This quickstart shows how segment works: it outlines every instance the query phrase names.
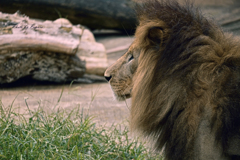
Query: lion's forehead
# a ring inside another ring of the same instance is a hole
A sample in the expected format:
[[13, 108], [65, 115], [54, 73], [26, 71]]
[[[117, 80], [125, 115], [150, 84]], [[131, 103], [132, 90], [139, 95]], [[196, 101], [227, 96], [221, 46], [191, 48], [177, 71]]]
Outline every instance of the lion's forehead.
[[140, 50], [140, 48], [135, 41], [130, 45], [130, 46], [126, 54], [129, 55], [130, 54], [134, 56], [134, 58], [137, 58], [139, 56], [141, 48]]
[[132, 52], [137, 49], [137, 45], [135, 39], [130, 46], [128, 50], [128, 51]]

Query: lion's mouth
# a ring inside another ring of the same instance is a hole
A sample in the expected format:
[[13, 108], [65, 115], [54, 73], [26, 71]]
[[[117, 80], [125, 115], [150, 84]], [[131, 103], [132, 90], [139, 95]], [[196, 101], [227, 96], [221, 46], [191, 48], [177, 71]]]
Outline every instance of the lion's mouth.
[[127, 94], [125, 95], [126, 99], [131, 98], [131, 94]]
[[131, 93], [132, 89], [131, 88], [127, 88], [123, 90], [116, 90], [118, 89], [114, 87], [110, 84], [112, 90], [114, 94], [114, 97], [119, 101], [123, 101], [129, 98], [131, 98]]
[[123, 95], [115, 95], [116, 99], [119, 101], [123, 101], [129, 98], [131, 98], [131, 94], [127, 94]]

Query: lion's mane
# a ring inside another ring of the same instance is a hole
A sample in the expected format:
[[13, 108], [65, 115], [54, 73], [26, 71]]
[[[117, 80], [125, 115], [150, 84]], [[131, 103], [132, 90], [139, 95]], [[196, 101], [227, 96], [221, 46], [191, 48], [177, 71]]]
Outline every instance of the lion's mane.
[[[130, 125], [133, 130], [136, 130], [144, 135], [153, 139], [156, 149], [161, 150], [164, 146], [166, 159], [176, 160], [189, 159], [194, 156], [193, 150], [196, 136], [202, 118], [208, 112], [211, 130], [215, 133], [216, 143], [222, 146], [223, 153], [226, 152], [231, 136], [239, 134], [240, 122], [240, 50], [235, 38], [223, 33], [221, 29], [211, 21], [204, 18], [198, 10], [189, 5], [182, 7], [176, 2], [170, 1], [164, 2], [155, 0], [151, 0], [138, 6], [136, 10], [138, 15], [139, 23], [135, 35], [135, 45], [142, 47], [138, 63], [138, 67], [133, 80], [134, 84], [132, 92], [132, 103]], [[155, 29], [156, 27], [162, 30], [161, 39], [154, 39], [154, 35], [149, 35], [149, 29]]]

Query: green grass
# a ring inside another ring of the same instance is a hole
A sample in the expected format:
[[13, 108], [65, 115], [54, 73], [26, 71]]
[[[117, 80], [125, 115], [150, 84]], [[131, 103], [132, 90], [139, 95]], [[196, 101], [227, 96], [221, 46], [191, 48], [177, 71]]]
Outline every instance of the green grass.
[[13, 104], [5, 109], [0, 100], [0, 159], [5, 160], [21, 160], [52, 159], [56, 160], [61, 159], [77, 159], [82, 160], [101, 159], [103, 160], [108, 159], [112, 160], [113, 159], [120, 160], [124, 159], [128, 160], [153, 159], [161, 159], [161, 157], [150, 154], [144, 145], [144, 144], [137, 140], [131, 140], [128, 136], [129, 132], [127, 128], [123, 129], [113, 126], [109, 129], [101, 128], [96, 128], [94, 123], [92, 121], [91, 117], [83, 115], [83, 111], [79, 110], [79, 108], [73, 110], [69, 113], [63, 110], [59, 110], [55, 113], [46, 113], [40, 106], [35, 112], [29, 109], [27, 115], [17, 114], [12, 108]]

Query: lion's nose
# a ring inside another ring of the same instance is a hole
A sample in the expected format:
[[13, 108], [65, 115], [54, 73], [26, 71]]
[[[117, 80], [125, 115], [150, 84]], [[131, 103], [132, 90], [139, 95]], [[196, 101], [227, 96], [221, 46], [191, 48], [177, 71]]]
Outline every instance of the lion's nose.
[[108, 81], [110, 81], [112, 77], [113, 76], [105, 76], [105, 79]]

